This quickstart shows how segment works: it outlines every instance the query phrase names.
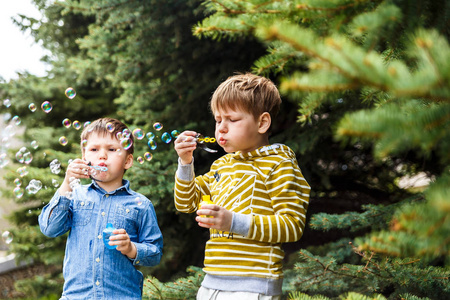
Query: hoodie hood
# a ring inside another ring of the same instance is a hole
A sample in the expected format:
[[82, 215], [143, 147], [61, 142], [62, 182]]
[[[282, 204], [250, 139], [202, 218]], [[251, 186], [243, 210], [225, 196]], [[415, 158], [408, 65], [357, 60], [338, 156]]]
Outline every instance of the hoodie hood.
[[282, 144], [274, 144], [270, 145], [266, 145], [259, 148], [250, 152], [245, 152], [238, 151], [233, 154], [231, 154], [232, 158], [239, 160], [250, 160], [255, 159], [266, 156], [275, 155], [280, 155], [285, 157], [289, 159], [295, 159], [296, 157], [295, 153], [287, 146]]

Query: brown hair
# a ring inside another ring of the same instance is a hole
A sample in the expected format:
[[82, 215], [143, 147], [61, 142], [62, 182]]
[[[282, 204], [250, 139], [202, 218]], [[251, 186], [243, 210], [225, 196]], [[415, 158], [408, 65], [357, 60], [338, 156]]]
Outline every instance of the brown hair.
[[[123, 132], [126, 128], [128, 131], [128, 127], [120, 121], [116, 119], [110, 118], [101, 118], [96, 120], [84, 128], [81, 134], [81, 145], [82, 151], [84, 154], [83, 141], [88, 139], [90, 135], [94, 132], [100, 135], [109, 135], [113, 138], [118, 139], [117, 134]], [[130, 138], [132, 142], [131, 147], [125, 151], [129, 154], [134, 154], [134, 140], [133, 136], [130, 131]]]
[[272, 81], [264, 77], [259, 76], [249, 73], [244, 74], [239, 74], [230, 77], [218, 86], [213, 95], [210, 103], [210, 107], [213, 113], [222, 108], [228, 108], [234, 110], [241, 109], [253, 115], [256, 120], [263, 112], [268, 112], [273, 119], [276, 116], [279, 110], [281, 102], [281, 98], [278, 89]]

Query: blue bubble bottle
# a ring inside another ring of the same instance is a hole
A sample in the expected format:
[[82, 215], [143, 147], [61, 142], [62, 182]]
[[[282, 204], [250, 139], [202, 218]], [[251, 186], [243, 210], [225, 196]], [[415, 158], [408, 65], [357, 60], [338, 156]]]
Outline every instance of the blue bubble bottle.
[[106, 248], [111, 249], [116, 249], [117, 247], [117, 245], [114, 245], [112, 246], [108, 244], [109, 242], [109, 238], [115, 234], [111, 233], [116, 229], [113, 225], [112, 223], [107, 223], [106, 227], [103, 231], [103, 241], [105, 245]]

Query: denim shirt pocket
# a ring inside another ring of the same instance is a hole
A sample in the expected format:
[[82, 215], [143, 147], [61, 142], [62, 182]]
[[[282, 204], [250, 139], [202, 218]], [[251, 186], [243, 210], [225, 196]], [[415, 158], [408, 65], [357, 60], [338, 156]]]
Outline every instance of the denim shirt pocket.
[[72, 205], [73, 207], [73, 219], [72, 226], [84, 226], [88, 224], [90, 222], [93, 211], [94, 206], [94, 202], [92, 201], [85, 201], [87, 200], [80, 201], [74, 200]]
[[136, 227], [138, 215], [139, 214], [138, 210], [135, 209], [131, 207], [126, 207], [122, 205], [118, 204], [116, 207], [115, 211], [114, 220], [114, 224], [117, 229], [125, 229], [129, 234], [137, 230], [134, 228]]

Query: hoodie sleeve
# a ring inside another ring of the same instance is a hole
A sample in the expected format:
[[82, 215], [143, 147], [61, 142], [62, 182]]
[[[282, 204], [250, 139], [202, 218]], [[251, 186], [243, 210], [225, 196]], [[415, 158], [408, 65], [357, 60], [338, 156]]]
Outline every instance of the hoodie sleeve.
[[310, 187], [304, 178], [298, 165], [295, 159], [286, 159], [276, 166], [266, 180], [266, 187], [269, 194], [274, 212], [274, 215], [254, 215], [249, 230], [248, 237], [255, 240], [272, 243], [294, 242], [301, 238], [305, 225], [306, 213], [309, 201]]

